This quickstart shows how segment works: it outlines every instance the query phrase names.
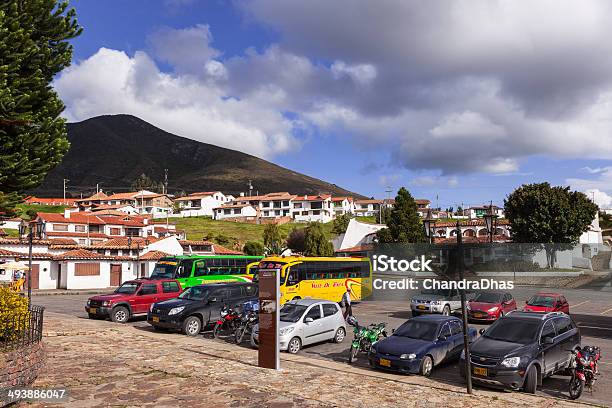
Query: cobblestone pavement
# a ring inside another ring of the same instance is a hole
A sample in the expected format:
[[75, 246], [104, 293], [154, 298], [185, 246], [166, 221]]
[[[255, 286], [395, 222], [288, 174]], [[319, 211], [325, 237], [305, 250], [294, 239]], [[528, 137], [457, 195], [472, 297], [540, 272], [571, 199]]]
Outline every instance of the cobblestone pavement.
[[71, 399], [64, 406], [79, 407], [119, 406], [190, 407], [335, 407], [409, 406], [416, 407], [498, 407], [502, 406], [525, 407], [554, 407], [577, 406], [568, 401], [516, 393], [505, 393], [477, 390], [473, 396], [466, 395], [462, 388], [447, 384], [438, 384], [419, 376], [398, 376], [299, 355], [295, 356], [282, 354], [281, 372], [258, 368], [256, 364], [257, 351], [202, 337], [192, 338], [174, 333], [156, 333], [138, 327], [91, 320], [49, 312], [45, 315], [45, 339], [47, 354], [47, 365], [33, 386], [38, 387], [68, 387]]

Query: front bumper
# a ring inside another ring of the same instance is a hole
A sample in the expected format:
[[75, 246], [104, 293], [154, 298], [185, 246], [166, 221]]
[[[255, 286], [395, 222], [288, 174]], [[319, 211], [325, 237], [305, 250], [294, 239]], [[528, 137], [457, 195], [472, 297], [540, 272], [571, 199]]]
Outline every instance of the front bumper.
[[150, 311], [147, 315], [147, 322], [153, 326], [169, 329], [174, 329], [181, 330], [183, 321], [181, 315], [171, 315], [152, 314]]
[[[480, 365], [472, 362], [471, 366], [472, 372], [472, 381], [487, 386], [501, 389], [518, 390], [522, 388], [525, 380], [525, 370], [522, 368], [503, 368]], [[466, 378], [465, 367], [465, 359], [461, 358], [459, 364], [461, 377]], [[486, 375], [482, 373], [482, 369], [486, 370]], [[477, 375], [474, 371], [480, 371]]]
[[417, 374], [420, 372], [421, 358], [418, 357], [411, 360], [401, 359], [397, 356], [385, 355], [378, 353], [369, 353], [368, 358], [370, 365], [378, 369], [403, 373], [408, 374]]
[[475, 311], [469, 310], [468, 313], [468, 319], [472, 321], [494, 321], [498, 319], [500, 314], [496, 313], [491, 313], [484, 311]]
[[[287, 351], [289, 341], [296, 336], [291, 336], [287, 335], [289, 336], [279, 336], [279, 350], [282, 351]], [[253, 332], [251, 338], [251, 346], [256, 347], [258, 347], [259, 344], [258, 339], [258, 332]]]
[[431, 313], [433, 314], [442, 313], [443, 309], [444, 309], [444, 305], [431, 304], [425, 303], [411, 303], [411, 311], [413, 312], [424, 313]]
[[104, 307], [100, 306], [100, 307], [95, 306], [97, 307], [85, 306], [85, 311], [89, 314], [102, 317], [102, 316], [109, 317], [112, 307]]

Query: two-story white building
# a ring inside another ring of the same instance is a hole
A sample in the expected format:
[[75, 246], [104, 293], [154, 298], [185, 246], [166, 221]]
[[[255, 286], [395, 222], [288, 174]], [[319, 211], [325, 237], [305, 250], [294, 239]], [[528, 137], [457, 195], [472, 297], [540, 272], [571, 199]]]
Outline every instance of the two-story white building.
[[353, 197], [332, 197], [331, 200], [333, 209], [334, 217], [342, 215], [347, 214], [353, 215], [355, 211], [355, 203]]
[[312, 195], [298, 196], [293, 199], [293, 206], [292, 215], [294, 220], [298, 222], [328, 222], [334, 219], [334, 212], [331, 199], [331, 195], [323, 194], [321, 195]]
[[383, 203], [383, 200], [373, 199], [360, 199], [355, 201], [355, 207], [354, 214], [357, 216], [365, 216], [363, 217], [379, 215], [378, 214]]
[[243, 219], [256, 218], [257, 214], [257, 210], [252, 206], [248, 204], [239, 204], [227, 203], [213, 209], [214, 213], [213, 217], [215, 220], [234, 219]]
[[479, 219], [484, 217], [489, 211], [492, 207], [493, 214], [500, 218], [504, 218], [504, 209], [495, 205], [492, 206], [488, 205], [481, 206], [474, 206], [470, 207], [463, 212], [471, 219]]
[[219, 191], [213, 191], [211, 192], [199, 192], [190, 194], [186, 196], [175, 199], [175, 203], [177, 203], [180, 210], [180, 214], [184, 217], [201, 216], [214, 216], [214, 209], [233, 200], [233, 196], [227, 196]]

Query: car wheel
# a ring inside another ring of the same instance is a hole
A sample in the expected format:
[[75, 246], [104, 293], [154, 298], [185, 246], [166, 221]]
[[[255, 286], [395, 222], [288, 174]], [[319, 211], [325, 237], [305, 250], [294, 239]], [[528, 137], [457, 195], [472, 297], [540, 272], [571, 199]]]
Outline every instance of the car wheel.
[[126, 307], [122, 306], [117, 306], [112, 310], [111, 315], [111, 319], [113, 322], [120, 323], [126, 323], [128, 320], [130, 316], [129, 311]]
[[445, 305], [442, 312], [442, 315], [446, 316], [450, 316], [451, 312], [449, 305]]
[[422, 359], [420, 369], [420, 374], [425, 377], [430, 377], [433, 370], [433, 360], [430, 356], [426, 356]]
[[296, 354], [300, 351], [301, 347], [301, 342], [299, 338], [297, 337], [293, 337], [289, 342], [287, 351], [291, 354]]
[[537, 386], [537, 370], [535, 366], [531, 366], [528, 371], [526, 377], [524, 386], [524, 390], [526, 393], [535, 394]]
[[346, 335], [346, 331], [343, 327], [339, 327], [341, 328], [338, 328], [333, 339], [334, 342], [337, 343], [341, 343], [344, 339]]
[[202, 325], [202, 324], [199, 318], [195, 316], [189, 316], [183, 323], [183, 333], [187, 335], [188, 336], [196, 336], [200, 333]]

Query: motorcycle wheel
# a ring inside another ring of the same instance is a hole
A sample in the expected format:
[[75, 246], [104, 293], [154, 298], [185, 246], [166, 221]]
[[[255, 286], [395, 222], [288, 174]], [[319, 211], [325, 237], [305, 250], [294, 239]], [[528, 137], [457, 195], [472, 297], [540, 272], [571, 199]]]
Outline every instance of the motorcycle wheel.
[[225, 333], [224, 333], [227, 329], [227, 324], [225, 323], [221, 323], [223, 324], [216, 323], [213, 329], [213, 336], [214, 338], [218, 338], [222, 337]]
[[354, 360], [355, 360], [359, 350], [356, 347], [352, 346], [351, 346], [349, 354], [349, 358], [348, 360], [349, 364], [352, 364]]
[[570, 399], [574, 400], [578, 399], [581, 395], [583, 391], [584, 387], [584, 382], [576, 376], [573, 376], [571, 380], [570, 379], [569, 390], [569, 395]]
[[235, 340], [237, 344], [241, 344], [244, 338], [244, 336], [247, 330], [246, 331], [246, 326], [243, 326], [241, 325], [237, 327], [235, 334]]

